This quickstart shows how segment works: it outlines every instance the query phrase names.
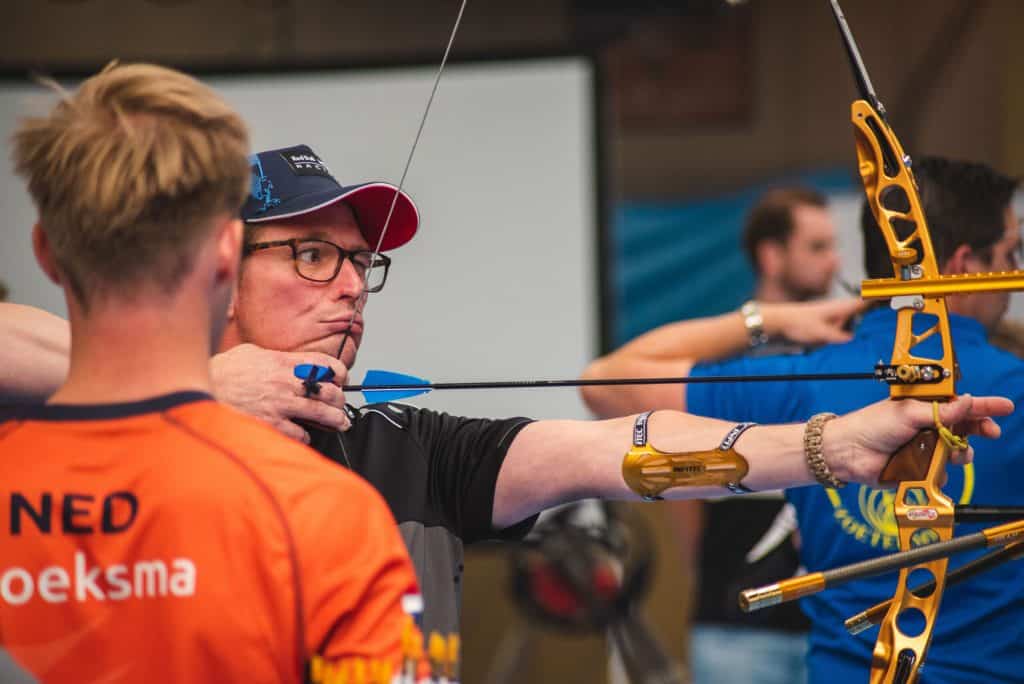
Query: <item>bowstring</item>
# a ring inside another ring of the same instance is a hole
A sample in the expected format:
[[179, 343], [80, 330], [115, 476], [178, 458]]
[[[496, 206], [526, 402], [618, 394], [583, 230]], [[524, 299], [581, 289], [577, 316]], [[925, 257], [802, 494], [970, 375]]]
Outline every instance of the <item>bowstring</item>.
[[[388, 230], [399, 198], [403, 190], [406, 179], [434, 100], [466, 7], [467, 0], [461, 0], [460, 7], [451, 31], [427, 101], [401, 175], [386, 216], [385, 222], [374, 249], [374, 253], [379, 253]], [[352, 326], [356, 317], [361, 314], [370, 294], [365, 290], [357, 301], [337, 353], [339, 360], [350, 337]], [[364, 281], [368, 283], [373, 270], [377, 265], [377, 260], [373, 260], [364, 277]]]
[[[387, 213], [384, 224], [374, 249], [374, 253], [379, 253], [388, 230], [399, 198], [403, 190], [404, 185], [434, 100], [467, 4], [467, 0], [462, 0], [448, 40], [427, 101], [402, 172]], [[377, 260], [373, 259], [364, 276], [364, 290], [355, 303], [354, 309], [338, 350], [337, 357], [340, 361], [344, 349], [351, 335], [351, 330], [355, 320], [365, 307], [369, 294], [366, 290], [366, 285], [370, 280], [373, 269], [377, 267]], [[335, 434], [346, 464], [350, 470], [353, 468], [341, 431], [336, 431]]]

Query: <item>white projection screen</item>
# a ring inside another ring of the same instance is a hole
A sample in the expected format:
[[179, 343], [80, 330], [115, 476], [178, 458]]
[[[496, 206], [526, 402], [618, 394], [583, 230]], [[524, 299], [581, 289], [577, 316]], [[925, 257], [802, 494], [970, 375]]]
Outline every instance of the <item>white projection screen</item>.
[[[451, 64], [446, 70], [404, 186], [421, 209], [422, 223], [416, 239], [392, 253], [394, 261], [385, 291], [370, 296], [363, 347], [352, 376], [359, 380], [367, 367], [413, 373], [437, 381], [575, 377], [599, 347], [598, 254], [600, 227], [595, 66], [583, 56]], [[399, 179], [432, 85], [436, 66], [218, 75], [202, 77], [226, 96], [250, 124], [255, 150], [307, 143], [325, 159], [340, 183]], [[36, 215], [22, 183], [5, 162], [0, 177], [4, 225], [0, 277], [10, 287], [10, 300], [66, 314], [60, 292], [41, 275], [32, 259], [29, 234]], [[409, 402], [464, 415], [492, 416], [583, 417], [587, 414], [573, 389], [438, 392]], [[0, 123], [9, 160], [9, 136], [19, 116], [43, 110], [52, 99], [26, 81], [0, 81]]]

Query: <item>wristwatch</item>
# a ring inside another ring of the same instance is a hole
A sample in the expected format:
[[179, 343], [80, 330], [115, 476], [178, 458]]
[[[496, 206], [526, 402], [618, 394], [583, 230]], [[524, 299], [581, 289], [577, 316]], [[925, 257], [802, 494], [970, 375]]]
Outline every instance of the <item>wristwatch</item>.
[[764, 343], [768, 340], [764, 332], [764, 321], [758, 303], [754, 300], [749, 300], [740, 307], [740, 312], [743, 317], [745, 327], [748, 333], [750, 346], [755, 347]]

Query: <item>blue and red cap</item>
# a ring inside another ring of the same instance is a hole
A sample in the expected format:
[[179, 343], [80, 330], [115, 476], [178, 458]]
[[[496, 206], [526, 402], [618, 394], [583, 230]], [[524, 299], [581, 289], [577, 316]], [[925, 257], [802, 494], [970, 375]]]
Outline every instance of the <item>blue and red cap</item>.
[[376, 248], [391, 205], [395, 201], [394, 211], [380, 250], [385, 251], [399, 247], [409, 241], [417, 232], [419, 221], [418, 210], [409, 196], [390, 183], [372, 182], [343, 186], [334, 178], [325, 162], [306, 145], [261, 152], [250, 156], [251, 174], [250, 194], [241, 210], [242, 219], [248, 224], [278, 221], [310, 213], [342, 201], [353, 209], [363, 234], [371, 248]]

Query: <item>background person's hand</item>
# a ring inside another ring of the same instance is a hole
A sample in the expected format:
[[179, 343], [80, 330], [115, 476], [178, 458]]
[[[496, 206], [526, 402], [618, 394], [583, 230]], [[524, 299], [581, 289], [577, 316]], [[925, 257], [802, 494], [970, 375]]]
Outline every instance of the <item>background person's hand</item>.
[[846, 342], [852, 338], [852, 333], [844, 328], [853, 316], [863, 311], [868, 303], [858, 298], [849, 298], [809, 302], [767, 303], [760, 304], [766, 334], [772, 337], [783, 337], [797, 343], [814, 346], [824, 344]]
[[[350, 421], [344, 410], [344, 396], [340, 387], [347, 381], [348, 369], [336, 358], [317, 352], [284, 352], [268, 350], [251, 344], [242, 344], [213, 357], [210, 364], [216, 398], [239, 410], [261, 419], [291, 438], [308, 444], [310, 437], [306, 430], [295, 421], [314, 423], [329, 429], [346, 430], [350, 427]], [[333, 368], [335, 376], [330, 382], [320, 383], [318, 393], [306, 397], [303, 381], [294, 375], [294, 367], [299, 364], [314, 364]]]

